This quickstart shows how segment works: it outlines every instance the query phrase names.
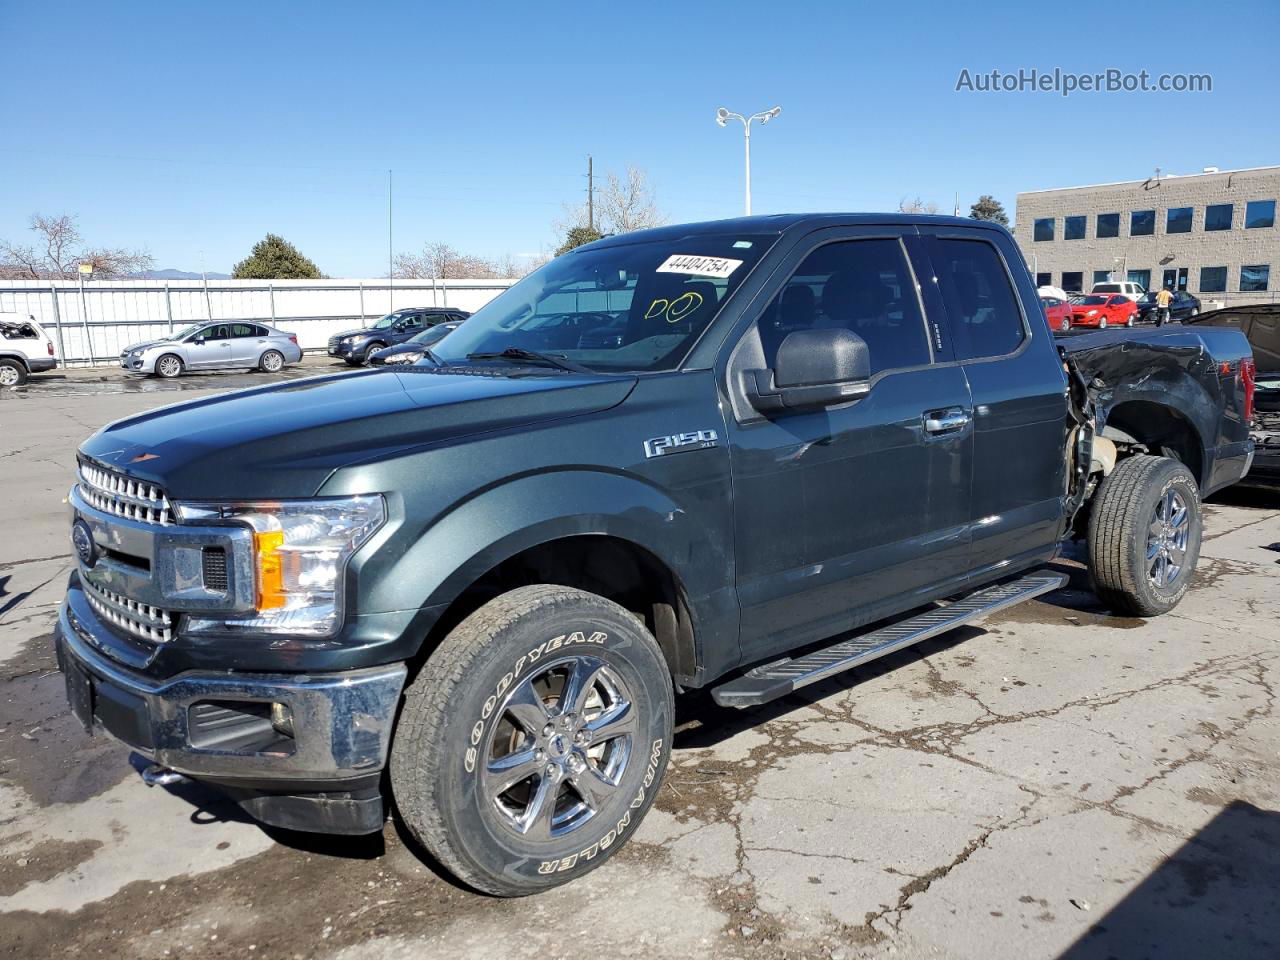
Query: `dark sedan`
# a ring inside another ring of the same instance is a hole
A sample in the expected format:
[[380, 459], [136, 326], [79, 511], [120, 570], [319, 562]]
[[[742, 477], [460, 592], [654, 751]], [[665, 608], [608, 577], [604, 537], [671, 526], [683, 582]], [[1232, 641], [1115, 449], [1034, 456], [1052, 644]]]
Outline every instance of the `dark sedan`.
[[[1186, 320], [1199, 314], [1201, 310], [1201, 302], [1198, 298], [1184, 291], [1178, 291], [1173, 293], [1173, 299], [1170, 305], [1170, 320]], [[1137, 302], [1138, 314], [1138, 320], [1142, 322], [1155, 322], [1157, 318], [1156, 292], [1145, 293]]]
[[466, 310], [434, 308], [408, 308], [386, 315], [367, 328], [342, 332], [329, 338], [327, 348], [328, 355], [341, 359], [353, 366], [362, 366], [373, 352], [401, 343], [438, 324], [448, 322], [459, 322], [470, 315]]
[[416, 362], [422, 358], [429, 349], [462, 324], [460, 320], [438, 324], [414, 336], [404, 343], [377, 350], [369, 355], [368, 362], [373, 365], [407, 364]]

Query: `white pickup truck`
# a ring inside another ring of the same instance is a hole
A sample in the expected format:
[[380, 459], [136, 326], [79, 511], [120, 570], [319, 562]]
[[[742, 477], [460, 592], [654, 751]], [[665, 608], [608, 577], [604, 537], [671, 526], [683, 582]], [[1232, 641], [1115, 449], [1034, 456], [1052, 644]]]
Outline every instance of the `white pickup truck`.
[[58, 361], [54, 345], [51, 339], [33, 317], [14, 313], [0, 313], [0, 388], [15, 386], [25, 383], [31, 373], [45, 372], [56, 368]]

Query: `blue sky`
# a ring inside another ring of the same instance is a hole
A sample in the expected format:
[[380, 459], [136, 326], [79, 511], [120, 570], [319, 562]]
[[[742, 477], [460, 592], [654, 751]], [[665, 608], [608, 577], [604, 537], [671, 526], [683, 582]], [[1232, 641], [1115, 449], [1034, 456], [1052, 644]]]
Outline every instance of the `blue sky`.
[[[83, 234], [92, 244], [147, 247], [162, 268], [226, 270], [268, 231], [283, 234], [333, 276], [386, 275], [386, 169], [395, 170], [395, 248], [407, 251], [438, 240], [487, 257], [553, 247], [552, 220], [584, 190], [585, 156], [593, 153], [598, 173], [635, 164], [653, 178], [661, 206], [675, 222], [738, 215], [742, 201], [742, 132], [712, 122], [717, 105], [746, 113], [781, 104], [782, 116], [752, 137], [755, 212], [894, 209], [903, 196], [922, 196], [949, 211], [956, 192], [964, 209], [981, 193], [994, 193], [1011, 212], [1017, 191], [1146, 177], [1157, 165], [1167, 172], [1280, 164], [1274, 43], [1280, 32], [1280, 4], [1146, 3], [1127, 12], [1121, 4], [766, 2], [321, 3], [79, 4], [0, 0], [0, 36], [5, 37], [5, 124], [0, 149], [0, 237], [20, 241], [32, 211], [78, 213]], [[1111, 68], [1212, 74], [1210, 94], [1146, 93], [956, 93], [959, 72], [1034, 68], [1085, 73]]]

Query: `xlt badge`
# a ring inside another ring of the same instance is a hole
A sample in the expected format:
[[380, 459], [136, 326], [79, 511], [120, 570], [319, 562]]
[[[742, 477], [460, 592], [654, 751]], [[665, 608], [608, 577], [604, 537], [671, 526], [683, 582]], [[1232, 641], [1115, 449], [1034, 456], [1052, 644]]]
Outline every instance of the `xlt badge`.
[[653, 438], [645, 441], [644, 446], [646, 458], [657, 457], [673, 453], [704, 449], [718, 445], [718, 434], [713, 429], [701, 430]]

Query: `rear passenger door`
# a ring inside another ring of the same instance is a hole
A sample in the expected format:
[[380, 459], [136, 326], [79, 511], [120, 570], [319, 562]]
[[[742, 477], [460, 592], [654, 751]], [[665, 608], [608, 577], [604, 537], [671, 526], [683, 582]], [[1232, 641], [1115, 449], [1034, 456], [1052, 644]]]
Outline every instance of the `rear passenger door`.
[[1011, 243], [987, 230], [956, 228], [923, 237], [973, 403], [974, 445], [971, 506], [971, 569], [976, 576], [1025, 565], [1054, 551], [1061, 533], [1066, 482], [1066, 442], [1067, 420], [1066, 378], [1055, 345], [1038, 318], [1026, 315], [1022, 308], [1029, 286], [1020, 298], [1009, 264], [1018, 262]]
[[972, 441], [968, 390], [960, 367], [949, 360], [941, 331], [926, 319], [908, 249], [915, 241], [899, 227], [828, 230], [807, 240], [779, 269], [786, 275], [728, 360], [727, 389], [739, 391], [738, 366], [773, 367], [779, 343], [794, 331], [843, 327], [861, 336], [868, 346], [872, 375], [869, 393], [856, 401], [825, 408], [764, 415], [745, 407], [736, 394], [727, 417], [734, 489], [735, 552], [743, 654], [747, 661], [759, 660], [921, 603], [924, 595], [963, 580], [967, 570]]

